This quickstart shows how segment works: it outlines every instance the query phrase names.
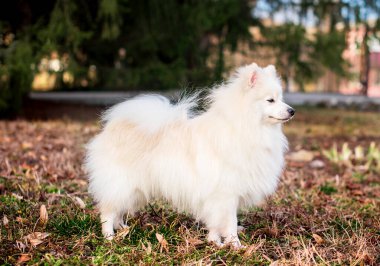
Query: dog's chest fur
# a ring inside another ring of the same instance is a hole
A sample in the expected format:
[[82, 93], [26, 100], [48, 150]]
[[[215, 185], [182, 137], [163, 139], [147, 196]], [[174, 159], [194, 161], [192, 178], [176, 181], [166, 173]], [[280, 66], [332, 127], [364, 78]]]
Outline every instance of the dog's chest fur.
[[[287, 149], [287, 140], [280, 129], [273, 132], [259, 136], [255, 142], [243, 148], [246, 160], [243, 161], [241, 167], [241, 175], [239, 179], [239, 185], [241, 193], [240, 200], [240, 206], [249, 206], [258, 204], [266, 197], [272, 194], [277, 187], [282, 170], [284, 166], [284, 154]], [[244, 168], [243, 163], [248, 166]]]

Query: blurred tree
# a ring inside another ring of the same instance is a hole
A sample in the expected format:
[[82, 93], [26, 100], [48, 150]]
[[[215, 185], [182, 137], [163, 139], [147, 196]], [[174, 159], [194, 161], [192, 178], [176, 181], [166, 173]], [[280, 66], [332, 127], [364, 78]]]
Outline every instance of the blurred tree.
[[361, 57], [360, 78], [360, 82], [362, 87], [361, 92], [363, 95], [367, 95], [368, 91], [369, 78], [370, 62], [370, 52], [369, 41], [371, 37], [374, 38], [380, 39], [379, 31], [380, 31], [380, 0], [369, 0], [365, 1], [357, 0], [352, 1], [347, 1], [347, 10], [346, 14], [347, 20], [351, 19], [357, 27], [361, 25], [364, 29], [364, 33], [363, 40], [361, 44]]
[[7, 116], [19, 110], [21, 106], [23, 97], [27, 91], [28, 93], [33, 77], [33, 73], [31, 70], [31, 65], [33, 61], [33, 55], [31, 47], [27, 40], [19, 40], [11, 45], [7, 51], [0, 51], [0, 58], [2, 61], [0, 64], [0, 116]]
[[[249, 26], [254, 23], [250, 13], [251, 7], [250, 1], [242, 0], [237, 1], [227, 0], [215, 1], [211, 0], [199, 1], [185, 1], [169, 0], [163, 5], [161, 1], [152, 0], [150, 1], [131, 1], [128, 8], [133, 11], [133, 16], [127, 16], [124, 25], [125, 47], [130, 58], [132, 70], [136, 68], [139, 82], [142, 86], [153, 89], [158, 88], [175, 88], [180, 84], [194, 83], [203, 84], [215, 79], [220, 79], [224, 69], [224, 50], [236, 50], [238, 41], [251, 41], [252, 37], [249, 32]], [[217, 54], [217, 61], [212, 66], [206, 63], [213, 51]]]
[[[337, 23], [343, 21], [341, 13], [344, 6], [340, 1], [323, 1], [301, 0], [297, 1], [285, 0], [268, 0], [267, 2], [271, 16], [273, 25], [262, 28], [263, 34], [266, 40], [266, 45], [275, 50], [275, 56], [276, 64], [283, 75], [287, 91], [289, 88], [289, 81], [291, 77], [298, 85], [301, 90], [303, 90], [305, 83], [316, 79], [324, 73], [324, 70], [329, 70], [341, 76], [347, 76], [347, 62], [343, 59], [342, 55], [346, 46], [344, 30], [339, 31], [335, 28]], [[283, 14], [283, 23], [279, 25], [275, 25], [274, 20], [274, 14], [279, 13]], [[307, 27], [315, 27], [315, 32], [306, 32]]]
[[297, 25], [293, 23], [286, 23], [281, 25], [263, 28], [263, 34], [266, 39], [265, 45], [270, 47], [274, 53], [274, 57], [279, 71], [285, 83], [285, 90], [289, 92], [290, 82], [290, 78], [294, 78], [302, 90], [305, 81], [309, 81], [317, 75], [314, 65], [315, 63], [311, 59], [309, 55], [310, 52], [308, 48], [312, 43], [307, 37], [305, 30], [301, 25]]
[[[380, 38], [379, 32], [380, 28], [380, 0], [371, 0], [367, 1], [357, 0], [352, 1], [344, 0], [322, 0], [318, 1], [310, 0], [267, 0], [272, 19], [275, 13], [282, 12], [285, 16], [285, 22], [292, 22], [285, 26], [289, 33], [296, 32], [296, 28], [302, 27], [302, 28], [315, 26], [316, 30], [315, 34], [302, 37], [298, 35], [300, 41], [306, 41], [299, 46], [308, 46], [312, 49], [307, 49], [302, 53], [304, 57], [308, 58], [308, 64], [312, 63], [312, 66], [303, 68], [304, 73], [296, 73], [296, 82], [302, 87], [304, 81], [317, 77], [322, 74], [324, 69], [330, 70], [340, 76], [348, 76], [348, 64], [342, 57], [346, 44], [346, 35], [352, 30], [353, 26], [358, 27], [363, 27], [364, 31], [363, 41], [360, 44], [361, 57], [360, 80], [362, 87], [362, 94], [367, 96], [370, 64], [369, 38]], [[300, 63], [299, 56], [294, 55], [301, 55], [295, 51], [290, 51], [293, 55], [288, 62], [290, 65], [296, 65]], [[269, 43], [273, 43], [278, 37], [270, 33], [267, 37]], [[277, 57], [278, 65], [281, 66], [281, 57]], [[297, 45], [293, 45], [295, 49], [298, 50]], [[294, 26], [293, 30], [288, 29]], [[289, 41], [292, 39], [289, 34]], [[311, 68], [315, 71], [310, 72]], [[292, 36], [296, 39], [298, 36]]]
[[113, 40], [120, 36], [120, 28], [122, 24], [121, 11], [120, 13], [118, 0], [100, 0], [98, 14], [98, 20], [102, 26], [101, 38], [107, 40]]
[[[75, 18], [80, 18], [79, 12], [75, 1], [71, 0], [58, 0], [53, 3], [46, 1], [37, 2], [22, 0], [4, 4], [0, 14], [0, 73], [1, 77], [0, 86], [0, 116], [6, 116], [15, 113], [21, 106], [22, 100], [31, 87], [33, 76], [39, 66], [38, 65], [41, 59], [53, 52], [65, 52], [70, 54], [77, 55], [83, 42], [90, 37], [91, 32], [81, 30]], [[20, 15], [26, 15], [22, 19]], [[75, 60], [69, 61], [75, 63]]]
[[[89, 71], [98, 71], [97, 83], [92, 85], [113, 88], [118, 85], [134, 89], [165, 89], [176, 88], [181, 85], [194, 83], [203, 85], [213, 80], [221, 78], [225, 69], [224, 54], [226, 50], [236, 51], [239, 43], [253, 41], [248, 28], [255, 23], [250, 12], [256, 1], [248, 0], [169, 0], [164, 2], [156, 0], [139, 1], [135, 0], [100, 0], [96, 1], [86, 0], [59, 0], [51, 1], [43, 0], [39, 2], [24, 0], [18, 0], [11, 3], [1, 3], [0, 19], [6, 26], [1, 29], [2, 38], [8, 32], [15, 36], [15, 42], [10, 45], [2, 45], [1, 49], [10, 59], [0, 56], [1, 71], [10, 75], [20, 75], [25, 72], [9, 72], [9, 62], [18, 58], [15, 53], [10, 53], [11, 46], [21, 46], [20, 40], [27, 40], [31, 62], [21, 61], [15, 66], [29, 68], [32, 62], [38, 68], [47, 71], [40, 63], [43, 58], [58, 58], [65, 57], [65, 74], [62, 67], [55, 67], [58, 78], [71, 81], [65, 85], [62, 81], [61, 86], [83, 87], [89, 84]], [[12, 93], [15, 85], [3, 83]], [[24, 88], [20, 91], [27, 91], [31, 84], [23, 83]], [[215, 59], [210, 57], [216, 55]]]

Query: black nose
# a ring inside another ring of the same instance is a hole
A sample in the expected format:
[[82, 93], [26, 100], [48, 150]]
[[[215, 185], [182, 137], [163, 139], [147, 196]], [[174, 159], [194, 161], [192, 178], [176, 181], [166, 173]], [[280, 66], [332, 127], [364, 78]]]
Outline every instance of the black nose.
[[292, 108], [288, 108], [287, 110], [290, 115], [293, 116], [294, 116], [295, 112], [296, 111]]

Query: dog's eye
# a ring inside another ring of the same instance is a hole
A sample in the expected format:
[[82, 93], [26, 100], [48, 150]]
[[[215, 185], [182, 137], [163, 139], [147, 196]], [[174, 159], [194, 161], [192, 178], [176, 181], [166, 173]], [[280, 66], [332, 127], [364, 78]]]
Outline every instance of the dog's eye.
[[273, 98], [266, 100], [270, 103], [274, 103], [275, 102]]

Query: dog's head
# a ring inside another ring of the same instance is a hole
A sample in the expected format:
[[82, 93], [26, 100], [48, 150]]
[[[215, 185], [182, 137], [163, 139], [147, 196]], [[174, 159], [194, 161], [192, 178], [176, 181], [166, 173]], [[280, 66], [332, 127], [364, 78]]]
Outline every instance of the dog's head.
[[295, 115], [295, 110], [287, 104], [283, 102], [283, 97], [281, 81], [277, 74], [274, 66], [272, 65], [262, 68], [253, 63], [253, 64], [240, 68], [237, 74], [237, 79], [240, 83], [240, 87], [242, 87], [245, 92], [245, 97], [251, 109], [250, 112], [254, 112], [264, 123], [273, 124], [283, 123], [291, 119]]

